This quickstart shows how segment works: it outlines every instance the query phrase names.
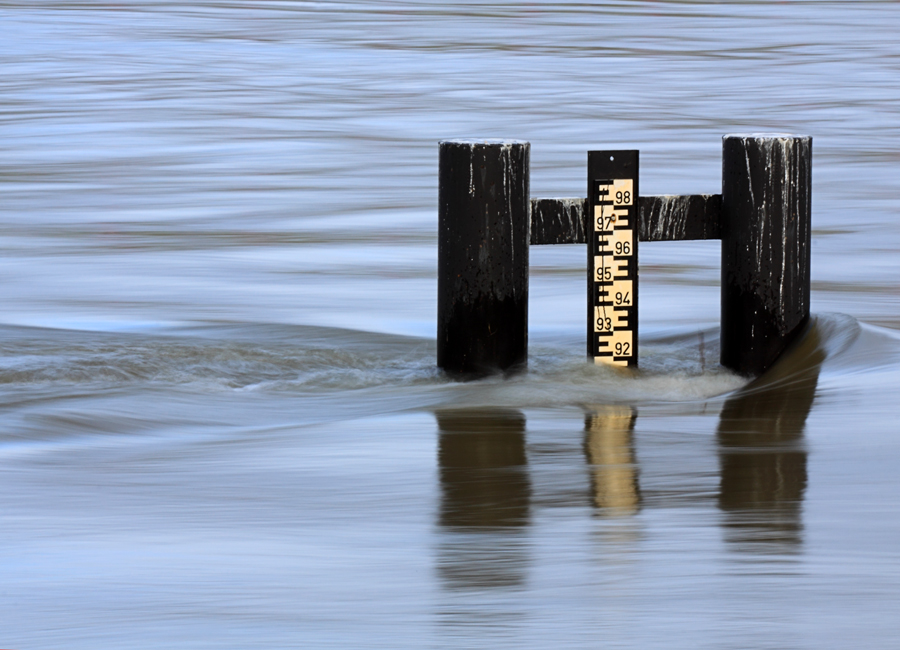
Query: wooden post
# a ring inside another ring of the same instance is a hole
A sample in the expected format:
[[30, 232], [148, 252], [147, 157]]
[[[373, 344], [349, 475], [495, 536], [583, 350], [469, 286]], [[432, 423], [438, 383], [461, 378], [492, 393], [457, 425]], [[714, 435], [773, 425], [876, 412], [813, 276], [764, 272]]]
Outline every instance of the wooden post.
[[721, 309], [721, 364], [745, 375], [758, 375], [767, 370], [808, 321], [810, 312], [811, 138], [807, 136], [757, 134], [751, 135], [727, 135], [723, 137]]
[[530, 216], [529, 209], [529, 143], [509, 141], [446, 141], [440, 143], [439, 174], [438, 306], [437, 365], [451, 374], [476, 376], [511, 369], [527, 362], [528, 277]]

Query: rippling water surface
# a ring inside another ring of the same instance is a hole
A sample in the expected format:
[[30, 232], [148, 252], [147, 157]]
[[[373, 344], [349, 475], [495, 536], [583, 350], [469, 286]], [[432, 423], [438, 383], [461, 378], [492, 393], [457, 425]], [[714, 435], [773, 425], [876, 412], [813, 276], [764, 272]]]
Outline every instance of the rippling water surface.
[[[366, 648], [894, 648], [900, 646], [900, 439], [896, 436], [900, 382], [900, 182], [900, 15], [894, 2], [494, 2], [75, 2], [0, 2], [0, 585], [0, 646], [12, 648], [305, 647]], [[533, 196], [582, 196], [588, 148], [639, 148], [645, 194], [719, 192], [721, 135], [740, 131], [787, 131], [813, 135], [813, 323], [774, 369], [750, 385], [718, 366], [718, 242], [659, 243], [641, 246], [641, 370], [630, 375], [591, 366], [583, 358], [584, 252], [580, 246], [532, 247], [529, 371], [513, 378], [452, 383], [435, 370], [437, 141], [462, 136], [529, 140]]]

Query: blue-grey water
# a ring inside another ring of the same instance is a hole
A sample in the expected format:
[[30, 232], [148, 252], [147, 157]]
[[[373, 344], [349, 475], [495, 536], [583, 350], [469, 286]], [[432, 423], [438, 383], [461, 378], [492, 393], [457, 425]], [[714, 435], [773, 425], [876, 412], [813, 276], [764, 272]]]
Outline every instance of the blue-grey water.
[[[0, 648], [28, 649], [169, 648], [898, 648], [900, 640], [900, 7], [888, 1], [615, 2], [163, 1], [0, 1]], [[719, 248], [717, 241], [641, 245], [641, 371], [631, 375], [595, 367], [584, 360], [584, 250], [580, 245], [531, 248], [530, 362], [525, 375], [457, 384], [435, 370], [437, 141], [457, 136], [530, 140], [533, 196], [584, 196], [587, 149], [640, 148], [644, 194], [719, 192], [722, 134], [758, 130], [813, 135], [812, 323], [794, 350], [754, 386], [718, 366]]]

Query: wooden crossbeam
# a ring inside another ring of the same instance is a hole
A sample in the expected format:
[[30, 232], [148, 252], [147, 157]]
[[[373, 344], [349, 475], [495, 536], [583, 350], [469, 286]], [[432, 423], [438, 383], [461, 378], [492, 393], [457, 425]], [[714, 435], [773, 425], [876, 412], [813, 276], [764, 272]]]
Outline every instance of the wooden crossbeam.
[[[639, 241], [671, 241], [721, 239], [720, 229], [722, 198], [719, 194], [700, 195], [664, 195], [639, 197]], [[530, 241], [531, 245], [554, 244], [587, 244], [585, 223], [587, 199], [579, 198], [531, 198], [531, 234]]]

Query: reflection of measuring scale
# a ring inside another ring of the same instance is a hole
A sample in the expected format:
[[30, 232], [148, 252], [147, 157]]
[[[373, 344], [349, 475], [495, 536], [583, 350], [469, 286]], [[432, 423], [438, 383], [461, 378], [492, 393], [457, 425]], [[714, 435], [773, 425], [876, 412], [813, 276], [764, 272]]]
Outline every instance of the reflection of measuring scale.
[[591, 466], [591, 483], [595, 506], [603, 509], [605, 516], [627, 515], [636, 513], [639, 507], [640, 495], [636, 467], [633, 436], [637, 411], [633, 407], [621, 405], [591, 406], [585, 422], [587, 459]]
[[588, 354], [598, 363], [626, 366], [637, 365], [637, 311], [638, 175], [638, 151], [590, 151], [588, 155], [589, 201], [589, 247]]

